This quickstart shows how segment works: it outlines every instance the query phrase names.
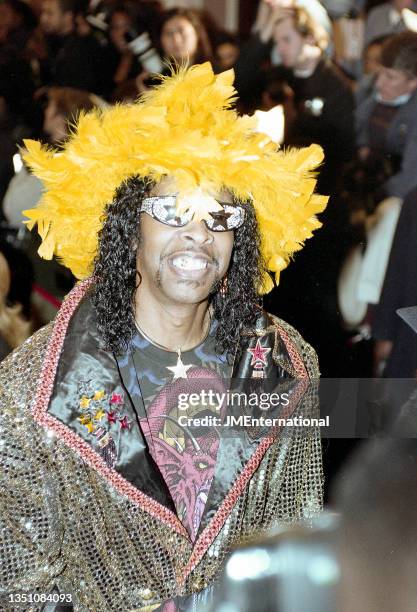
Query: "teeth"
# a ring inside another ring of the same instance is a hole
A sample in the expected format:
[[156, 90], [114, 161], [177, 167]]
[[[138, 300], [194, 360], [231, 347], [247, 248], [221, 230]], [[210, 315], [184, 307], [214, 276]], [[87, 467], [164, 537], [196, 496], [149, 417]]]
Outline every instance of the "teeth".
[[181, 256], [174, 258], [172, 262], [174, 266], [180, 269], [187, 270], [204, 270], [207, 266], [207, 261], [202, 259], [192, 257], [184, 256]]

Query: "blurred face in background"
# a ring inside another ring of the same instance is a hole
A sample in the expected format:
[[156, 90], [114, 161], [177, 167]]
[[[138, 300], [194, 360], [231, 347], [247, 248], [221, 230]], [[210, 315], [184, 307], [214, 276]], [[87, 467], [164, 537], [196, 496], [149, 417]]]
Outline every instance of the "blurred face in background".
[[216, 59], [219, 66], [222, 70], [227, 70], [232, 67], [235, 63], [239, 55], [239, 49], [237, 45], [230, 42], [224, 42], [217, 46], [215, 51], [216, 55]]
[[59, 0], [43, 0], [40, 18], [40, 24], [44, 33], [48, 35], [64, 35], [72, 31], [74, 23], [74, 17], [72, 12], [68, 11], [63, 12], [58, 1]]
[[0, 3], [0, 43], [5, 42], [7, 38], [8, 33], [15, 27], [15, 15], [11, 7], [6, 3]]
[[399, 11], [401, 11], [405, 9], [412, 9], [413, 4], [415, 0], [393, 0], [392, 4], [393, 4], [395, 8]]
[[175, 16], [163, 25], [161, 35], [161, 45], [164, 53], [167, 57], [171, 57], [178, 62], [189, 59], [192, 60], [197, 51], [198, 45], [198, 36], [194, 27], [185, 17], [179, 16]]
[[373, 75], [377, 73], [381, 66], [381, 55], [382, 43], [376, 43], [374, 44], [370, 43], [365, 52], [364, 61], [364, 70], [365, 74], [369, 74]]
[[58, 111], [57, 105], [53, 99], [49, 99], [47, 106], [44, 112], [44, 121], [43, 128], [50, 138], [51, 142], [56, 143], [64, 140], [67, 135], [67, 121], [64, 115]]
[[315, 46], [314, 40], [310, 37], [304, 37], [295, 29], [293, 19], [289, 17], [277, 23], [274, 28], [273, 37], [277, 50], [281, 58], [282, 65], [288, 68], [300, 68], [306, 54], [306, 47], [311, 46]]
[[411, 94], [417, 89], [417, 77], [411, 77], [410, 75], [403, 71], [392, 68], [381, 66], [379, 70], [377, 79], [375, 85], [376, 89], [381, 97], [382, 101], [391, 102], [404, 95]]
[[126, 12], [122, 11], [117, 11], [113, 13], [110, 22], [109, 31], [109, 35], [110, 39], [115, 47], [121, 51], [124, 51], [127, 47], [127, 41], [125, 37], [126, 35], [132, 27], [132, 19]]

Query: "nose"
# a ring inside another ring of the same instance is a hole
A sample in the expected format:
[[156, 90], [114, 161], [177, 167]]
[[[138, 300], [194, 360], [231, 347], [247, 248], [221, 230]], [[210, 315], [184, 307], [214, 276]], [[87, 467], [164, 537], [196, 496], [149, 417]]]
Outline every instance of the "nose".
[[200, 245], [208, 245], [213, 243], [214, 237], [212, 233], [203, 221], [197, 221], [193, 220], [185, 226], [182, 233], [182, 236], [184, 240]]

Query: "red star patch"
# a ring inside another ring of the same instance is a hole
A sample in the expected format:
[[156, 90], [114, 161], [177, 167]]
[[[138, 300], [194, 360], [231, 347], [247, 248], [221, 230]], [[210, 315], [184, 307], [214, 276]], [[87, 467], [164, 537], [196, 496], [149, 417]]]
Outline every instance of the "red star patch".
[[267, 365], [267, 360], [266, 356], [270, 351], [272, 349], [262, 347], [260, 343], [260, 339], [258, 339], [255, 348], [248, 348], [247, 351], [252, 354], [251, 366], [259, 364]]
[[122, 429], [130, 429], [131, 425], [131, 422], [129, 421], [127, 416], [123, 416], [125, 417], [119, 419], [120, 427]]
[[117, 413], [115, 412], [108, 412], [107, 415], [107, 419], [109, 423], [116, 423], [118, 419]]
[[123, 404], [123, 397], [121, 394], [113, 393], [110, 399], [110, 404], [116, 404], [118, 405]]

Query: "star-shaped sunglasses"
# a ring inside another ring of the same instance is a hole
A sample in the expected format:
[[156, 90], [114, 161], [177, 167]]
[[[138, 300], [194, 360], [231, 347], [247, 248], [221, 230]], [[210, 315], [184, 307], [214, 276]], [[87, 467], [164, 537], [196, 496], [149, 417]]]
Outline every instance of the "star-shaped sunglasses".
[[[177, 195], [166, 195], [164, 196], [156, 196], [144, 198], [141, 205], [140, 212], [145, 212], [160, 222], [173, 227], [182, 227], [188, 224], [191, 220], [194, 213], [190, 210], [180, 215], [177, 214], [176, 199]], [[233, 230], [238, 228], [243, 225], [245, 218], [245, 211], [243, 207], [238, 205], [233, 205], [229, 203], [219, 202], [223, 209], [216, 211], [209, 211], [210, 218], [204, 220], [205, 224], [210, 230], [220, 232]]]

